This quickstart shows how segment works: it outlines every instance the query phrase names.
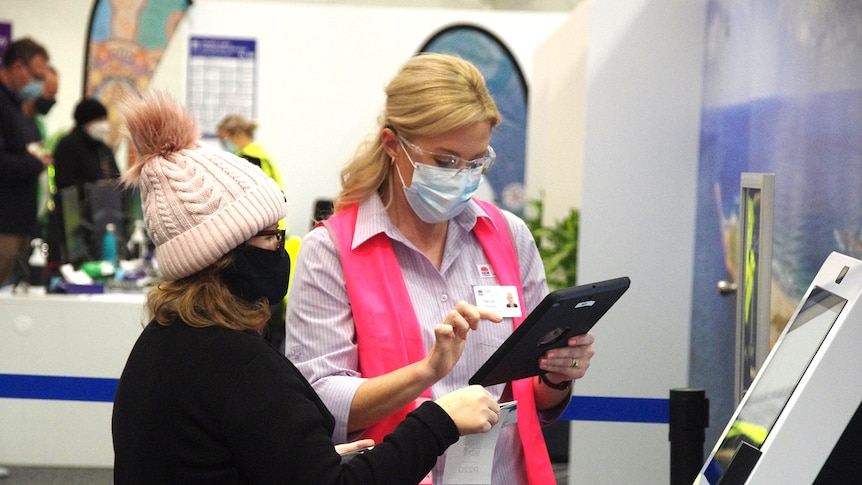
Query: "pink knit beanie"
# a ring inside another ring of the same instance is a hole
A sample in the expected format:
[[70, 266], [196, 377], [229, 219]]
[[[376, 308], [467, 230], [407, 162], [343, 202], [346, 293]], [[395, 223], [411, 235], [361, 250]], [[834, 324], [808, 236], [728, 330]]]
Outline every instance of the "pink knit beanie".
[[163, 93], [150, 92], [138, 97], [127, 98], [120, 106], [127, 130], [138, 156], [137, 162], [123, 176], [124, 184], [140, 186], [144, 218], [149, 234], [156, 246], [155, 258], [165, 280], [176, 280], [193, 274], [209, 266], [260, 231], [278, 222], [286, 213], [286, 198], [276, 183], [254, 164], [226, 152], [214, 149], [200, 143], [200, 133], [193, 118], [176, 100]]

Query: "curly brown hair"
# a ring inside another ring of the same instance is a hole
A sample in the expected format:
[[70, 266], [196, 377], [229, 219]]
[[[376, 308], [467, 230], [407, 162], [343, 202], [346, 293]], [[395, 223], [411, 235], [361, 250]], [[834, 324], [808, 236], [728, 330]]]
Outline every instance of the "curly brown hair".
[[151, 317], [164, 326], [170, 325], [180, 320], [193, 327], [219, 326], [241, 331], [250, 330], [261, 333], [264, 329], [271, 314], [267, 300], [261, 299], [255, 302], [248, 302], [232, 294], [222, 280], [220, 272], [232, 263], [232, 253], [228, 253], [212, 265], [192, 275], [178, 280], [161, 282], [147, 294], [147, 306]]

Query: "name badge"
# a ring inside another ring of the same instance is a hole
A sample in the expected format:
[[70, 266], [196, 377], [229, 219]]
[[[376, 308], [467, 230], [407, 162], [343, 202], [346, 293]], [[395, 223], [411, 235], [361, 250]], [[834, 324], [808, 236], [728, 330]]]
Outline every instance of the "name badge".
[[490, 310], [503, 317], [523, 317], [522, 304], [519, 300], [516, 286], [474, 286], [474, 293], [476, 301], [476, 306]]

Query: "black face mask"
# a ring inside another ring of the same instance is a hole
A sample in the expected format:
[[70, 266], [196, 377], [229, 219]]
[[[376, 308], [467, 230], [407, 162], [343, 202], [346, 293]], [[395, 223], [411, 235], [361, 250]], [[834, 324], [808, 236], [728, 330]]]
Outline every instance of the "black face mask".
[[222, 279], [232, 294], [247, 301], [253, 302], [265, 297], [271, 305], [279, 302], [286, 294], [288, 287], [290, 267], [290, 258], [285, 250], [272, 250], [260, 248], [246, 244], [243, 244], [233, 250], [233, 263], [221, 272]]
[[44, 98], [40, 96], [34, 100], [34, 105], [36, 112], [42, 115], [47, 115], [50, 110], [54, 105], [56, 101], [54, 100]]

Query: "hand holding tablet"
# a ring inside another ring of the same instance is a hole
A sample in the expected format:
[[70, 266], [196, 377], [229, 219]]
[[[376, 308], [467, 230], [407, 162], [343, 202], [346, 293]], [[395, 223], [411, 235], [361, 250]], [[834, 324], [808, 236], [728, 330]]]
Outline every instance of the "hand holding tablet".
[[570, 337], [587, 333], [629, 288], [630, 280], [627, 276], [614, 279], [557, 290], [548, 294], [523, 322], [469, 380], [470, 384], [492, 385], [542, 374], [538, 361], [548, 350], [565, 346]]

